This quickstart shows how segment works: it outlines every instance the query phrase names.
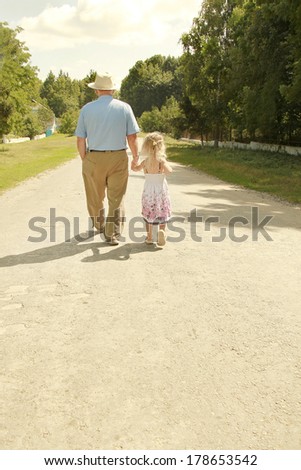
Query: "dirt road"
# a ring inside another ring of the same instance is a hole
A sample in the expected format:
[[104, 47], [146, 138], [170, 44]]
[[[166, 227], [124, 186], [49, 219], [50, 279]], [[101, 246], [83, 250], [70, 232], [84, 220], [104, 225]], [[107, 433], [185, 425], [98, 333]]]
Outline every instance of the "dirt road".
[[[173, 174], [168, 178], [175, 219], [169, 231], [169, 241], [163, 250], [146, 246], [141, 242], [140, 199], [144, 175], [131, 173], [126, 201], [127, 219], [124, 242], [117, 247], [109, 247], [98, 236], [83, 240], [72, 237], [87, 230], [88, 223], [79, 158], [30, 180], [7, 192], [0, 199], [1, 221], [0, 289], [1, 335], [3, 352], [1, 405], [5, 415], [1, 435], [1, 449], [301, 449], [300, 373], [301, 353], [300, 331], [301, 239], [300, 208], [278, 202], [268, 196], [241, 189], [175, 164]], [[195, 216], [203, 219], [194, 223]]]

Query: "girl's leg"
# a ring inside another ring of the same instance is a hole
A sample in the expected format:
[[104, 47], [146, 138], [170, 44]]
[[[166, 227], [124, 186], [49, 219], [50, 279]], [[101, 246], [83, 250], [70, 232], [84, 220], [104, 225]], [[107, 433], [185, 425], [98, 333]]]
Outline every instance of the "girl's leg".
[[164, 246], [166, 243], [166, 237], [165, 232], [166, 224], [161, 224], [159, 225], [158, 238], [158, 246]]
[[146, 242], [148, 243], [152, 243], [152, 224], [146, 223], [146, 227], [147, 235]]

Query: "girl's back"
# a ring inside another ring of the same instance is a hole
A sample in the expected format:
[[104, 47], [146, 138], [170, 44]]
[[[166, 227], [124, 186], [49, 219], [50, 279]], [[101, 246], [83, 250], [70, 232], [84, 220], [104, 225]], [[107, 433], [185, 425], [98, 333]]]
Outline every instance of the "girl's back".
[[153, 244], [152, 235], [152, 225], [159, 225], [158, 238], [158, 246], [165, 246], [165, 227], [171, 215], [171, 206], [167, 183], [165, 175], [172, 172], [172, 169], [166, 160], [164, 140], [162, 135], [155, 132], [148, 135], [145, 139], [142, 148], [142, 153], [146, 158], [138, 165], [134, 169], [134, 171], [143, 170], [145, 177], [145, 182], [142, 197], [142, 215], [146, 223], [147, 233], [146, 244]]

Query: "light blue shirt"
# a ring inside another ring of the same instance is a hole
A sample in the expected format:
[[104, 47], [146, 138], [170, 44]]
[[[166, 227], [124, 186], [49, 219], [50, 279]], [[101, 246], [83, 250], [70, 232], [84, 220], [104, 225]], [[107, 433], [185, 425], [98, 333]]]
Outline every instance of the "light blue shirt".
[[126, 136], [132, 134], [138, 133], [140, 130], [131, 107], [126, 103], [119, 100], [115, 99], [110, 95], [104, 95], [95, 100], [85, 105], [81, 110], [76, 130], [75, 135], [82, 138], [87, 138], [87, 142], [89, 150], [118, 150], [127, 148], [127, 141]]

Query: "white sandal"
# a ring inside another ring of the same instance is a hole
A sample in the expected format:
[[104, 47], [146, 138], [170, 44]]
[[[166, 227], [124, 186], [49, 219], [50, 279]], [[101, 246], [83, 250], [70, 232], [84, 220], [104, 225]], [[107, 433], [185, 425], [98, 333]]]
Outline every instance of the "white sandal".
[[158, 231], [158, 243], [157, 241], [158, 246], [164, 246], [166, 243], [166, 238], [165, 231], [161, 229], [161, 230]]

